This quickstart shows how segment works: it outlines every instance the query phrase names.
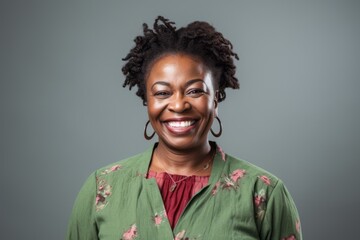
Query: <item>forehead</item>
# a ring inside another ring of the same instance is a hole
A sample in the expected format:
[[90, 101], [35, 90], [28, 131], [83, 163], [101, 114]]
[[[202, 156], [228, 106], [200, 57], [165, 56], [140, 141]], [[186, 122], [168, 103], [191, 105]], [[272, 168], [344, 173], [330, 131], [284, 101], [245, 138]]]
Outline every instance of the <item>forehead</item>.
[[173, 80], [188, 79], [203, 78], [207, 74], [211, 74], [210, 70], [200, 59], [190, 55], [177, 53], [170, 53], [162, 56], [155, 60], [153, 64], [150, 66], [146, 81], [151, 82], [158, 80]]

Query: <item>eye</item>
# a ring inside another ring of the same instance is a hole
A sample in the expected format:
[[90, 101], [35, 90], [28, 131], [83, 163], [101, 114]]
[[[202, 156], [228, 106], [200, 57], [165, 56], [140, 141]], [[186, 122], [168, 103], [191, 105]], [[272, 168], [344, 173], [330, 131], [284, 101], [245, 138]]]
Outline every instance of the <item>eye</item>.
[[170, 96], [171, 93], [167, 91], [158, 91], [154, 93], [154, 96], [158, 98], [168, 98], [166, 97]]
[[189, 95], [193, 97], [198, 97], [206, 93], [205, 92], [203, 89], [197, 88], [195, 89], [189, 89], [191, 90], [187, 91], [187, 95]]

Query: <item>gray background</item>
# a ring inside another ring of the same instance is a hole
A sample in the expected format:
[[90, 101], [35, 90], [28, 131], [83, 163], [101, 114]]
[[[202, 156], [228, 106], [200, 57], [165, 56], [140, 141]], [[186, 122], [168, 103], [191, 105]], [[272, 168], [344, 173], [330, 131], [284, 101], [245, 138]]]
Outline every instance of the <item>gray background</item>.
[[219, 112], [224, 126], [224, 133], [218, 141], [227, 152], [247, 160], [266, 169], [283, 179], [296, 202], [301, 216], [305, 239], [352, 239], [357, 235], [359, 220], [359, 192], [358, 179], [360, 160], [360, 26], [360, 1], [286, 1], [212, 1], [208, 0], [184, 1], [28, 1], [2, 0], [0, 4], [1, 47], [0, 60], [0, 108], [1, 178], [0, 217], [1, 239], [63, 239], [74, 199], [85, 179], [95, 169], [144, 150], [150, 143], [143, 139], [142, 132], [147, 119], [146, 110], [134, 93], [122, 88], [121, 60], [133, 45], [132, 39], [141, 32], [142, 22], [152, 23], [155, 17], [160, 14], [170, 18], [180, 27], [194, 20], [207, 20], [232, 41], [240, 57], [237, 75], [241, 83], [240, 91], [229, 90], [226, 101], [220, 104]]

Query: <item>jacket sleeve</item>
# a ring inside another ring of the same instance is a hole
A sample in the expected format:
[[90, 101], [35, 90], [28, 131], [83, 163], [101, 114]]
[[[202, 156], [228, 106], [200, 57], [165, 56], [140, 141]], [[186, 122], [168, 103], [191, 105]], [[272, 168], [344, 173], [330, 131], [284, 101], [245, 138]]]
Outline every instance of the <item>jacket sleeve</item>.
[[261, 229], [261, 239], [272, 240], [302, 240], [302, 235], [301, 231], [299, 215], [293, 200], [290, 194], [282, 182], [279, 180], [269, 197], [264, 218]]
[[97, 229], [95, 219], [95, 210], [96, 188], [96, 177], [94, 172], [88, 178], [78, 194], [73, 207], [72, 213], [70, 217], [66, 239], [69, 240], [93, 240], [98, 239], [97, 235]]

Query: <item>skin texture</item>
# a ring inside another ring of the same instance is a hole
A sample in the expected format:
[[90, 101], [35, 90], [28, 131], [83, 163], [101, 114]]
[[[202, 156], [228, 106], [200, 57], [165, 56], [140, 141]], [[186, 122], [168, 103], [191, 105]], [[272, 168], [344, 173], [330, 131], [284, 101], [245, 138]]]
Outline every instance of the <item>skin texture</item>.
[[[200, 168], [202, 164], [211, 158], [211, 148], [208, 141], [208, 134], [214, 118], [217, 114], [218, 103], [216, 97], [215, 80], [212, 71], [206, 67], [204, 63], [192, 56], [177, 53], [165, 55], [158, 59], [152, 65], [147, 77], [146, 82], [147, 109], [150, 122], [159, 138], [159, 143], [154, 154], [150, 169], [156, 171], [165, 170], [170, 173], [182, 175], [190, 175]], [[208, 175], [209, 171], [205, 171], [196, 175]], [[180, 122], [184, 122], [182, 127], [178, 126]]]

